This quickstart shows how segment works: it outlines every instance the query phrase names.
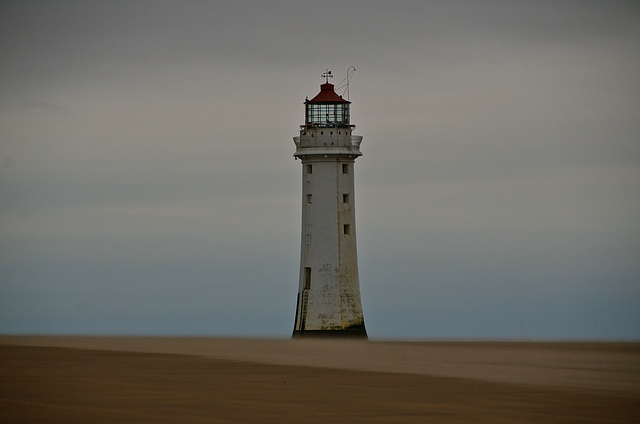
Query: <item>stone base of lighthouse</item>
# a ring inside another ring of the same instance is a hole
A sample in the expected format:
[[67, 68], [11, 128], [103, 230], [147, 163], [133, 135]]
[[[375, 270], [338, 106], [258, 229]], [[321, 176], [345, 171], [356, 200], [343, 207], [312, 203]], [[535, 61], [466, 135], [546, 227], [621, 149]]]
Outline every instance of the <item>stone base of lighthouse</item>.
[[292, 338], [315, 338], [360, 339], [368, 340], [368, 337], [365, 328], [364, 327], [356, 329], [332, 330], [297, 330], [293, 332]]

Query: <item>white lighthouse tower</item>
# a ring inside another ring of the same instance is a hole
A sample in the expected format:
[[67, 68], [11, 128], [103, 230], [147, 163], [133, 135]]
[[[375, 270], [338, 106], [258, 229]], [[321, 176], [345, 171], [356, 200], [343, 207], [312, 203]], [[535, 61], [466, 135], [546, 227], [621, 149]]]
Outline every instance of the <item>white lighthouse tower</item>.
[[305, 124], [300, 126], [300, 135], [294, 138], [296, 149], [294, 157], [302, 161], [302, 227], [299, 286], [293, 337], [328, 336], [367, 337], [364, 323], [359, 286], [356, 240], [354, 179], [354, 160], [362, 154], [359, 148], [363, 136], [351, 135], [355, 126], [350, 124], [350, 102], [335, 93], [333, 84], [328, 82], [332, 72], [328, 71], [323, 76], [325, 80], [318, 95], [305, 101]]

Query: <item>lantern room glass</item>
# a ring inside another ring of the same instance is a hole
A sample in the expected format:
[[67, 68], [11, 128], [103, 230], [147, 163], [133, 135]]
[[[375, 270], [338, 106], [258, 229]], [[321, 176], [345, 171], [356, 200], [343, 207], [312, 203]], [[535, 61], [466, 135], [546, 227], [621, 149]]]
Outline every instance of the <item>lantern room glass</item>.
[[306, 103], [306, 117], [305, 122], [308, 124], [315, 124], [321, 126], [349, 125], [349, 103]]

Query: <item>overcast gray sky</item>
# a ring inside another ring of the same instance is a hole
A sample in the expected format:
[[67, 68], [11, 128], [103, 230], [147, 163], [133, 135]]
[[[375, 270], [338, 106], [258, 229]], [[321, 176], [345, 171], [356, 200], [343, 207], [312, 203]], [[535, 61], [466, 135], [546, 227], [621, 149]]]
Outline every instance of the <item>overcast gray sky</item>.
[[364, 139], [355, 172], [360, 279], [366, 325], [371, 338], [582, 339], [640, 339], [640, 3], [633, 1], [387, 1], [39, 2], [3, 1], [0, 10], [0, 333], [191, 334], [288, 337], [293, 329], [299, 260], [301, 178], [292, 140], [304, 118], [303, 100], [318, 93], [323, 70], [332, 69], [339, 84], [350, 65], [357, 69], [351, 81], [352, 121]]

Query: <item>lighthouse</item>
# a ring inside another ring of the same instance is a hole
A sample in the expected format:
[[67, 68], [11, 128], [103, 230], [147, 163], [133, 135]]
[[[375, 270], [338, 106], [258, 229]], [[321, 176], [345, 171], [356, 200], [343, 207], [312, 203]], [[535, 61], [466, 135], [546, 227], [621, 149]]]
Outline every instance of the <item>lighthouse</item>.
[[300, 127], [300, 136], [293, 137], [296, 149], [294, 157], [301, 160], [302, 168], [302, 224], [299, 284], [293, 338], [318, 336], [367, 338], [360, 296], [357, 255], [355, 214], [354, 169], [355, 159], [362, 155], [359, 148], [363, 137], [351, 134], [355, 127], [350, 122], [350, 102], [335, 92], [333, 84], [328, 82], [332, 72], [328, 71], [322, 75], [325, 80], [316, 96], [305, 101], [305, 122]]

